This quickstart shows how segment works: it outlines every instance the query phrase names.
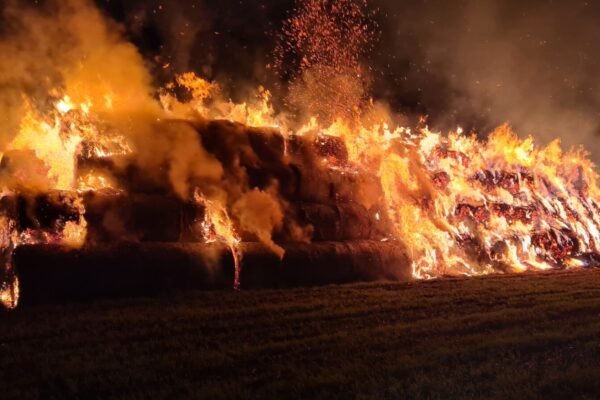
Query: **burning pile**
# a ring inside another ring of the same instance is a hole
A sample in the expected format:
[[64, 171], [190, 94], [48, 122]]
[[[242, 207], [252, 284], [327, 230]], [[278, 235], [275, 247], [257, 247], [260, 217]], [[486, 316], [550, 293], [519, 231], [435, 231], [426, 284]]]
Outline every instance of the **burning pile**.
[[447, 274], [481, 274], [500, 271], [509, 272], [598, 265], [596, 245], [599, 225], [597, 176], [591, 163], [579, 148], [562, 155], [558, 140], [541, 149], [536, 149], [531, 138], [521, 140], [505, 125], [492, 133], [486, 142], [480, 142], [473, 136], [465, 136], [459, 131], [443, 136], [424, 129], [417, 135], [402, 142], [396, 153], [382, 163], [382, 176], [391, 175], [384, 185], [388, 210], [396, 221], [396, 233], [413, 250], [414, 276], [427, 278]]
[[[340, 60], [334, 57], [304, 58], [290, 95], [295, 107], [304, 87], [317, 114], [299, 123], [273, 109], [269, 91], [261, 87], [249, 103], [236, 104], [225, 98], [219, 86], [189, 73], [177, 76], [173, 83], [155, 92], [149, 86], [151, 80], [137, 51], [90, 5], [69, 0], [47, 15], [38, 12], [6, 9], [16, 16], [13, 36], [0, 43], [4, 54], [15, 54], [20, 63], [37, 66], [50, 53], [49, 64], [37, 71], [0, 65], [9, 89], [2, 93], [3, 107], [10, 111], [11, 119], [0, 126], [5, 132], [0, 165], [2, 258], [0, 300], [7, 307], [17, 306], [19, 283], [13, 265], [13, 253], [22, 253], [21, 260], [40, 261], [40, 244], [56, 255], [56, 244], [86, 254], [111, 243], [152, 243], [154, 254], [168, 254], [187, 243], [220, 243], [228, 249], [234, 267], [233, 286], [243, 285], [241, 266], [253, 242], [281, 263], [303, 268], [306, 263], [320, 263], [324, 272], [340, 258], [347, 268], [394, 271], [369, 277], [403, 277], [407, 267], [415, 278], [509, 272], [599, 265], [600, 200], [595, 169], [582, 150], [576, 149], [563, 154], [557, 141], [538, 149], [531, 138], [520, 139], [506, 126], [499, 127], [485, 142], [457, 130], [446, 135], [430, 131], [426, 126], [391, 128], [393, 116], [378, 104], [364, 100], [365, 82], [345, 87], [354, 94], [337, 117], [323, 117], [320, 92], [312, 85], [316, 78], [349, 72], [330, 65]], [[343, 245], [315, 245], [315, 257], [301, 258], [299, 249], [316, 242], [347, 243]], [[302, 32], [303, 20], [292, 20], [291, 34]], [[66, 35], [70, 40], [56, 50], [52, 39]], [[350, 76], [361, 70], [358, 60], [349, 59]], [[322, 17], [310, 7], [302, 10], [311, 18]], [[343, 7], [326, 11], [344, 18]], [[326, 9], [328, 1], [308, 2]], [[364, 35], [369, 30], [363, 25], [354, 34]], [[158, 243], [179, 244], [174, 247], [154, 246]], [[351, 57], [350, 53], [336, 52], [337, 57]], [[351, 9], [355, 19], [361, 7]], [[37, 256], [28, 258], [26, 248]], [[266, 262], [264, 258], [246, 268]], [[364, 266], [353, 264], [352, 256]], [[343, 38], [345, 31], [333, 32]]]

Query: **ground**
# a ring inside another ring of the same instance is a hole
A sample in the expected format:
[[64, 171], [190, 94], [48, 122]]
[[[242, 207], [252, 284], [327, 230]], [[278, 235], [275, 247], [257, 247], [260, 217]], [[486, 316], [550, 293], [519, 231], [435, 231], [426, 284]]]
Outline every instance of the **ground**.
[[597, 398], [600, 393], [600, 270], [544, 274], [503, 276], [406, 283], [375, 283], [283, 290], [199, 292], [165, 298], [101, 301], [90, 304], [53, 305], [23, 308], [0, 314], [0, 399], [53, 398], [344, 398]]

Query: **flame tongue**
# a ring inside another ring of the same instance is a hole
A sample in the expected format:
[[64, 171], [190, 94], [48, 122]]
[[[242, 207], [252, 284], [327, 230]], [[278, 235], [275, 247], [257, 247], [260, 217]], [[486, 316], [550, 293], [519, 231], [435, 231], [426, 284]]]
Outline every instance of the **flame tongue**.
[[204, 206], [204, 217], [201, 226], [205, 241], [209, 243], [219, 242], [224, 243], [229, 247], [234, 261], [234, 288], [239, 290], [240, 284], [241, 253], [239, 247], [241, 240], [236, 231], [225, 206], [214, 200], [208, 200], [200, 191], [196, 190], [194, 194], [194, 200], [199, 204]]
[[[314, 118], [300, 132], [318, 132], [343, 138], [350, 163], [358, 168], [377, 172], [383, 191], [383, 201], [394, 226], [394, 236], [408, 246], [413, 259], [414, 277], [429, 278], [447, 274], [478, 274], [598, 265], [597, 248], [600, 229], [597, 177], [592, 165], [583, 151], [576, 149], [563, 155], [557, 141], [541, 149], [535, 147], [532, 138], [520, 139], [506, 126], [501, 126], [484, 142], [473, 136], [464, 135], [460, 129], [445, 136], [422, 127], [416, 134], [409, 129], [399, 127], [392, 131], [384, 124], [374, 125], [370, 128], [338, 120], [328, 127], [321, 127]], [[338, 168], [335, 162], [327, 161], [334, 168]]]
[[7, 280], [0, 285], [0, 304], [9, 310], [17, 307], [19, 300], [20, 293], [19, 292], [19, 284], [17, 276], [12, 276]]

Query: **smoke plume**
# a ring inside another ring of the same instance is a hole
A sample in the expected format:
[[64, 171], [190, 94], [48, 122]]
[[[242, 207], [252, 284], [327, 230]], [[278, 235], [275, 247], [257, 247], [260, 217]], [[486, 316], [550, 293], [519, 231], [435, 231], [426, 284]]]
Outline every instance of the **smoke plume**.
[[376, 64], [379, 69], [378, 92], [394, 103], [394, 107], [412, 113], [429, 115], [429, 122], [444, 129], [462, 126], [485, 134], [504, 122], [510, 123], [521, 136], [531, 134], [545, 143], [558, 136], [566, 146], [583, 144], [599, 161], [600, 149], [597, 138], [599, 130], [600, 82], [596, 74], [600, 61], [594, 49], [598, 47], [599, 29], [594, 16], [599, 11], [598, 6], [587, 2], [574, 3], [537, 1], [533, 2], [505, 2], [489, 0], [481, 1], [470, 0], [465, 2], [421, 1], [402, 3], [391, 1], [379, 1], [384, 35], [382, 46], [378, 50]]

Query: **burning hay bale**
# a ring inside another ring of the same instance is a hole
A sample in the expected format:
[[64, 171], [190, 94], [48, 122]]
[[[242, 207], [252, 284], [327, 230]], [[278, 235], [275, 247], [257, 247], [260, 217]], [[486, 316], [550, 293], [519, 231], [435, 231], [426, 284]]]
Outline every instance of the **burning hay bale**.
[[[242, 124], [219, 120], [207, 121], [166, 120], [152, 124], [161, 131], [192, 130], [209, 156], [218, 162], [222, 169], [220, 189], [239, 198], [237, 202], [221, 204], [200, 194], [191, 199], [177, 194], [172, 185], [172, 168], [167, 161], [157, 163], [154, 169], [142, 168], [135, 154], [85, 141], [80, 146], [75, 170], [78, 182], [82, 184], [80, 191], [57, 191], [27, 196], [20, 194], [3, 198], [3, 210], [16, 221], [16, 231], [29, 233], [26, 239], [21, 232], [13, 259], [21, 281], [24, 303], [131, 295], [149, 295], [185, 289], [220, 288], [240, 285], [245, 288], [318, 284], [378, 279], [408, 279], [410, 263], [403, 246], [397, 243], [380, 241], [388, 238], [391, 227], [382, 208], [372, 204], [369, 209], [361, 203], [362, 187], [381, 194], [381, 187], [370, 173], [347, 170], [348, 154], [341, 139], [333, 137], [285, 137], [274, 129], [252, 128]], [[285, 211], [277, 231], [272, 232], [278, 243], [262, 245], [252, 242], [262, 238], [260, 232], [245, 228], [235, 211], [248, 193], [269, 199], [269, 191], [276, 193]], [[82, 242], [75, 246], [65, 246], [66, 223], [79, 224], [82, 220]], [[51, 240], [41, 236], [41, 232], [52, 232], [56, 237]]]
[[[186, 203], [174, 196], [164, 195], [139, 194], [127, 195], [121, 192], [89, 192], [84, 195], [85, 215], [88, 227], [89, 242], [131, 241], [152, 242], [178, 242], [189, 238], [195, 219], [202, 219], [204, 209], [199, 205]], [[196, 241], [202, 240], [198, 235]]]
[[[0, 160], [2, 253], [15, 255], [4, 260], [5, 281], [16, 272], [21, 279], [25, 299], [46, 284], [72, 296], [162, 291], [170, 278], [175, 287], [235, 287], [343, 282], [378, 277], [405, 279], [409, 269], [415, 279], [598, 265], [600, 238], [600, 192], [594, 167], [581, 149], [563, 153], [556, 141], [544, 148], [535, 147], [532, 138], [520, 139], [506, 126], [499, 127], [484, 141], [459, 129], [444, 136], [420, 124], [416, 129], [393, 125], [397, 118], [368, 94], [368, 75], [359, 58], [371, 36], [364, 9], [332, 6], [330, 10], [309, 9], [288, 28], [290, 48], [310, 54], [296, 54], [300, 70], [290, 71], [294, 81], [289, 94], [295, 116], [275, 112], [268, 90], [262, 87], [245, 103], [233, 103], [215, 82], [205, 81], [191, 72], [178, 75], [163, 88], [150, 88], [151, 77], [140, 54], [105, 22], [101, 14], [87, 3], [69, 2], [67, 6], [57, 5], [52, 18], [33, 10], [15, 30], [13, 41], [2, 41], [8, 52], [21, 55], [23, 69], [7, 65], [13, 79], [3, 84], [11, 94], [1, 100], [15, 110]], [[317, 30], [314, 37], [309, 34], [312, 18], [326, 26], [338, 26], [337, 17], [349, 18], [360, 26]], [[59, 37], [46, 43], [20, 27], [31, 26]], [[82, 17], [90, 24], [93, 38], [75, 22]], [[216, 275], [210, 275], [206, 254], [213, 254]], [[0, 295], [7, 296], [14, 284], [0, 286]], [[61, 65], [46, 61], [51, 53]], [[30, 81], [39, 84], [33, 96]], [[52, 297], [51, 288], [38, 291]], [[303, 98], [310, 107], [298, 107]], [[343, 12], [330, 20], [330, 12]]]
[[[89, 150], [79, 154], [77, 174], [101, 171], [115, 183], [114, 187], [86, 188], [82, 192], [54, 191], [32, 195], [18, 194], [2, 198], [4, 213], [14, 220], [20, 239], [14, 259], [25, 297], [46, 292], [38, 287], [48, 284], [55, 288], [48, 298], [73, 298], [118, 295], [128, 293], [151, 294], [179, 288], [189, 288], [246, 287], [287, 286], [385, 278], [408, 279], [410, 270], [426, 270], [423, 257], [434, 257], [420, 249], [432, 245], [436, 250], [438, 274], [455, 273], [508, 272], [518, 268], [563, 268], [575, 265], [598, 265], [592, 243], [582, 242], [575, 229], [564, 226], [566, 219], [597, 218], [597, 204], [579, 198], [574, 202], [561, 197], [553, 204], [529, 193], [539, 185], [556, 190], [547, 179], [541, 179], [530, 171], [490, 170], [457, 174], [449, 166], [464, 169], [476, 162], [462, 152], [434, 147], [433, 156], [424, 163], [415, 155], [407, 155], [394, 173], [401, 173], [406, 166], [409, 175], [394, 178], [398, 192], [392, 196], [384, 174], [381, 178], [369, 171], [354, 169], [350, 154], [339, 136], [285, 136], [273, 129], [252, 128], [227, 121], [198, 121], [166, 120], [166, 129], [192, 129], [199, 143], [222, 168], [220, 187], [233, 200], [219, 203], [200, 194], [192, 199], [179, 196], [174, 190], [168, 164], [156, 171], [142, 169], [136, 162], [134, 154], [110, 154]], [[254, 192], [266, 208], [273, 203], [284, 210], [272, 223], [268, 238], [254, 228], [264, 220], [246, 214], [245, 229], [238, 214], [242, 199]], [[75, 250], [54, 244], [66, 244], [70, 227], [82, 225], [84, 233]], [[476, 199], [454, 192], [458, 179], [483, 193]], [[444, 249], [431, 235], [441, 230], [451, 245]], [[448, 215], [440, 214], [442, 198], [455, 201], [454, 207], [443, 206]], [[413, 246], [413, 260], [409, 259], [403, 243]], [[39, 269], [38, 259], [50, 260], [47, 269]], [[425, 230], [417, 224], [431, 220], [434, 224]], [[411, 226], [410, 217], [421, 218], [421, 222]], [[417, 232], [421, 243], [410, 242]], [[402, 241], [384, 242], [394, 235]], [[404, 151], [397, 142], [393, 151]], [[458, 259], [461, 267], [449, 262]], [[474, 264], [484, 269], [472, 270]], [[259, 239], [264, 245], [252, 244]]]
[[367, 239], [374, 240], [381, 240], [387, 237], [390, 227], [385, 225], [382, 220], [377, 218], [377, 211], [372, 211], [368, 210], [362, 205], [355, 203], [334, 203], [330, 205], [325, 204], [305, 203], [301, 203], [297, 205], [298, 219], [304, 223], [312, 226], [314, 230], [312, 239], [315, 241], [341, 241]]
[[66, 191], [52, 191], [47, 193], [35, 194], [18, 194], [6, 196], [0, 200], [2, 209], [4, 213], [14, 219], [16, 223], [16, 228], [21, 231], [32, 230], [57, 230], [57, 224], [64, 223], [68, 221], [78, 221], [80, 216], [80, 211], [77, 205], [77, 198], [72, 192]]

